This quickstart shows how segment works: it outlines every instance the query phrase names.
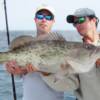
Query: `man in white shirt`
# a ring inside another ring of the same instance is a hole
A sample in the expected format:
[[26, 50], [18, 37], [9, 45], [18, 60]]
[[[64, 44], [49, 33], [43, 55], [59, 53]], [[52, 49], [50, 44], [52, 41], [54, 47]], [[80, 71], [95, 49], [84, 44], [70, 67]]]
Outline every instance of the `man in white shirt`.
[[[64, 94], [63, 92], [59, 92], [54, 90], [47, 85], [43, 80], [41, 76], [42, 75], [48, 75], [48, 73], [38, 72], [38, 69], [37, 69], [30, 64], [25, 67], [27, 68], [21, 68], [17, 65], [15, 61], [9, 61], [6, 65], [7, 71], [11, 73], [12, 74], [17, 75], [21, 75], [26, 74], [23, 77], [23, 100], [63, 100]], [[46, 39], [59, 39], [64, 38], [60, 35], [55, 33], [51, 33], [51, 29], [55, 21], [54, 18], [55, 17], [54, 14], [54, 9], [52, 7], [46, 6], [40, 6], [37, 10], [35, 14], [35, 18], [34, 18], [37, 30], [37, 33], [36, 38], [39, 39], [45, 40]], [[15, 40], [14, 42], [16, 42]]]

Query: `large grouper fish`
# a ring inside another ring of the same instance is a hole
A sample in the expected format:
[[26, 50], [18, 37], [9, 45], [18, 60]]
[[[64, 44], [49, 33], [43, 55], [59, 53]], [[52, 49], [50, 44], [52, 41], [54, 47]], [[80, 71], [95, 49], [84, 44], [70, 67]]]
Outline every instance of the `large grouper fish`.
[[[84, 73], [90, 71], [93, 67], [95, 63], [96, 59], [98, 59], [100, 56], [100, 47], [96, 47], [92, 45], [86, 44], [84, 45], [83, 43], [79, 42], [73, 42], [62, 40], [38, 40], [33, 38], [29, 36], [27, 37], [24, 36], [17, 40], [16, 43], [12, 44], [12, 49], [8, 49], [10, 50], [6, 52], [1, 52], [0, 55], [0, 61], [1, 65], [3, 63], [11, 60], [15, 60], [19, 66], [24, 67], [28, 64], [30, 63], [37, 67], [40, 71], [47, 72], [55, 74], [55, 76], [57, 76], [55, 79], [59, 79], [60, 75], [63, 76], [68, 74], [79, 73]], [[60, 86], [60, 89], [63, 90], [62, 88], [63, 87], [64, 89], [66, 88], [62, 85], [62, 87]], [[57, 75], [56, 74], [57, 72]], [[56, 83], [56, 80], [55, 81]]]

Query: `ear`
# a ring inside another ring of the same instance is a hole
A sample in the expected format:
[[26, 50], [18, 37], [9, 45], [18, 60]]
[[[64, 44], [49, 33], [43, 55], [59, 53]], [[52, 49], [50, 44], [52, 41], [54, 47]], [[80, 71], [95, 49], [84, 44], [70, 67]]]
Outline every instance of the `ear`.
[[35, 17], [34, 19], [35, 23], [37, 20]]
[[95, 18], [93, 18], [93, 20], [96, 24], [97, 19]]

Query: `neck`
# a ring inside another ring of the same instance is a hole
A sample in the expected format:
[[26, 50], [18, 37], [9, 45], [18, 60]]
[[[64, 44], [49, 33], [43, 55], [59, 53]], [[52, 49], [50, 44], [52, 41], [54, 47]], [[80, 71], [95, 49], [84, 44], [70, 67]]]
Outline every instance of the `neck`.
[[49, 33], [50, 32], [47, 32], [37, 31], [37, 38], [39, 36], [43, 36]]
[[92, 32], [89, 31], [86, 36], [83, 37], [84, 41], [84, 42], [89, 43], [94, 43], [98, 41], [99, 40], [99, 36], [97, 31], [90, 31]]

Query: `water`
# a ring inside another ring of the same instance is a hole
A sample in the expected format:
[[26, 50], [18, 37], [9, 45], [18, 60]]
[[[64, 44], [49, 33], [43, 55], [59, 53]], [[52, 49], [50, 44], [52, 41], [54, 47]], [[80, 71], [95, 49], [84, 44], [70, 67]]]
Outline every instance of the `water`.
[[[11, 80], [11, 76], [6, 70], [4, 65], [0, 65], [0, 100], [13, 100], [12, 84]], [[81, 41], [80, 37], [76, 32], [70, 31], [59, 31], [67, 40], [76, 41]], [[22, 79], [18, 77], [15, 77], [16, 92], [17, 94], [17, 100], [22, 100], [22, 90], [23, 92], [22, 85]], [[6, 51], [8, 48], [7, 41], [6, 32], [0, 32], [0, 51]], [[35, 34], [35, 32], [31, 31], [11, 31], [10, 34], [10, 39], [11, 41], [15, 38], [21, 35], [30, 35], [34, 36]], [[65, 96], [64, 94], [65, 99], [63, 100], [75, 100], [75, 97], [72, 92], [65, 92]]]

